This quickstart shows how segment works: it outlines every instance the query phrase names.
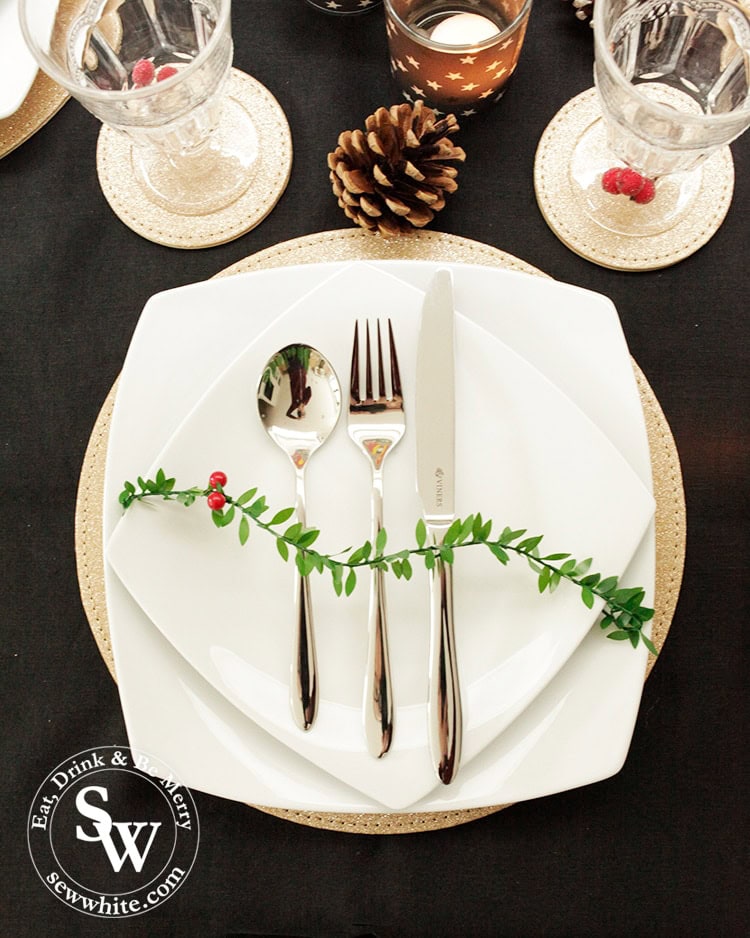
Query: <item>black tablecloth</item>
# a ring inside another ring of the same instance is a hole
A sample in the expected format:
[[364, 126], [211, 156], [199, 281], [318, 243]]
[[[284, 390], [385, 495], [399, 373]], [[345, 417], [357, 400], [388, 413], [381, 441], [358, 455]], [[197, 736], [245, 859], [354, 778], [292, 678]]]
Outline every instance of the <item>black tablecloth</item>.
[[382, 10], [354, 18], [325, 16], [300, 0], [237, 0], [234, 12], [235, 64], [270, 88], [286, 112], [294, 138], [294, 166], [288, 189], [270, 216], [255, 230], [225, 246], [196, 252], [164, 248], [137, 237], [113, 215], [100, 192], [94, 168], [98, 123], [74, 101], [0, 165], [3, 244], [0, 259], [3, 496], [2, 761], [0, 780], [3, 840], [0, 932], [7, 936], [91, 934], [361, 936], [724, 936], [747, 934], [744, 720], [746, 603], [747, 347], [750, 136], [733, 144], [737, 177], [733, 204], [722, 228], [698, 254], [667, 270], [641, 274], [610, 272], [573, 255], [548, 229], [536, 206], [532, 175], [535, 147], [546, 124], [567, 100], [592, 84], [592, 40], [563, 0], [536, 0], [520, 66], [506, 97], [483, 117], [464, 122], [457, 140], [468, 152], [457, 193], [431, 227], [501, 247], [559, 279], [607, 294], [616, 303], [631, 350], [664, 408], [680, 452], [687, 496], [688, 548], [682, 593], [665, 650], [646, 685], [632, 747], [622, 772], [603, 782], [519, 805], [458, 828], [401, 836], [350, 835], [301, 826], [222, 799], [195, 793], [202, 838], [191, 876], [168, 902], [136, 919], [105, 921], [71, 910], [47, 892], [31, 864], [26, 843], [27, 814], [37, 787], [59, 762], [90, 747], [122, 743], [126, 737], [116, 688], [97, 651], [80, 601], [74, 553], [74, 507], [83, 454], [101, 404], [116, 379], [143, 304], [155, 292], [204, 279], [253, 252], [305, 234], [349, 226], [330, 191], [325, 158], [342, 130], [357, 127], [378, 107], [399, 100], [390, 83]]

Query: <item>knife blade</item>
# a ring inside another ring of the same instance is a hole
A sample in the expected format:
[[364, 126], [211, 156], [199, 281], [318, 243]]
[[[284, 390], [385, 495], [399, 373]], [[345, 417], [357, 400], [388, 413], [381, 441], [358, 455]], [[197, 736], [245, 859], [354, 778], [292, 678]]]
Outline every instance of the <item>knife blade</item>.
[[[430, 544], [439, 547], [455, 517], [455, 396], [454, 317], [452, 275], [446, 268], [435, 273], [426, 293], [422, 310], [417, 350], [415, 407], [416, 415], [417, 485]], [[428, 720], [431, 757], [439, 779], [447, 785], [455, 778], [460, 762], [462, 735], [462, 711], [454, 632], [452, 565], [443, 561], [438, 554], [430, 572], [430, 662], [428, 702]]]

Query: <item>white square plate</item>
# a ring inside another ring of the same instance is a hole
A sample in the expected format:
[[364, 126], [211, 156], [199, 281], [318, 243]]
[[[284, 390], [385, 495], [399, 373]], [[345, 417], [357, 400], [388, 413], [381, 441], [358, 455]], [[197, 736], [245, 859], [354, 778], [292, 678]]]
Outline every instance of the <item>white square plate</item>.
[[[357, 681], [328, 691], [330, 700], [348, 709], [347, 765], [343, 767], [340, 745], [331, 754], [331, 728], [339, 725], [325, 720], [322, 707], [318, 737], [301, 733], [302, 742], [283, 726], [288, 718], [285, 704], [258, 704], [223, 674], [211, 670], [204, 628], [186, 628], [183, 636], [165, 612], [153, 614], [160, 627], [210, 681], [199, 677], [163, 640], [118, 582], [109, 574], [107, 587], [111, 629], [122, 698], [132, 744], [163, 757], [189, 785], [243, 800], [298, 809], [381, 810], [384, 803], [392, 809], [474, 806], [518, 799], [581, 784], [615, 772], [625, 757], [642, 684], [644, 653], [603, 641], [597, 628], [570, 657], [591, 618], [569, 630], [548, 620], [537, 634], [551, 653], [548, 667], [528, 655], [521, 686], [506, 677], [499, 685], [472, 671], [477, 649], [467, 645], [464, 658], [470, 709], [467, 741], [471, 739], [459, 780], [447, 789], [434, 789], [420, 742], [423, 708], [412, 672], [404, 683], [405, 707], [420, 715], [397, 714], [403, 744], [378, 764], [364, 755], [356, 725]], [[363, 269], [316, 265], [224, 279], [156, 296], [145, 310], [120, 382], [116, 411], [112, 421], [104, 534], [111, 532], [117, 523], [116, 493], [123, 478], [143, 472], [144, 463], [132, 463], [141, 452], [150, 464], [178, 421], [203, 394], [203, 400], [171, 440], [190, 471], [195, 471], [195, 422], [214, 395], [229, 407], [233, 398], [232, 375], [241, 375], [245, 359], [253, 364], [249, 381], [254, 391], [255, 355], [267, 355], [285, 343], [284, 322], [296, 328], [295, 309], [278, 319], [278, 312], [303, 295], [296, 312], [309, 311], [317, 293], [328, 309], [331, 297], [324, 292], [347, 286], [346, 276], [359, 277], [360, 296], [376, 294], [361, 287]], [[492, 354], [485, 371], [501, 352], [531, 382], [532, 400], [547, 392], [580, 432], [595, 432], [597, 447], [630, 485], [642, 512], [640, 531], [651, 513], [642, 485], [565, 395], [593, 420], [626, 455], [643, 484], [649, 485], [649, 462], [641, 411], [628, 356], [613, 306], [599, 295], [521, 274], [454, 265], [457, 305], [473, 322], [463, 322], [461, 336], [466, 350], [478, 353], [480, 344]], [[368, 267], [380, 288], [410, 299], [406, 305], [418, 316], [419, 295], [405, 283], [423, 288], [436, 265], [396, 261], [373, 265], [400, 278], [401, 284]], [[268, 492], [280, 483], [278, 505], [289, 502], [283, 490], [284, 469], [266, 438], [255, 440], [253, 472], [267, 462], [275, 468]], [[653, 577], [653, 544], [649, 536], [622, 581], [649, 586]], [[333, 354], [322, 316], [319, 344], [344, 374], [348, 369], [351, 321], [339, 329], [340, 345]], [[612, 713], [588, 714], [586, 699], [597, 688], [624, 688]], [[254, 343], [206, 394], [206, 387], [242, 345], [261, 333], [265, 310], [272, 324], [261, 343]], [[342, 444], [329, 443], [332, 460], [368, 470], [343, 433]], [[200, 329], [239, 338], [232, 347], [206, 353]], [[415, 333], [409, 336], [409, 314], [398, 324], [399, 349], [405, 361], [411, 358]], [[279, 682], [279, 670], [288, 664], [278, 649], [263, 662], [263, 673]], [[613, 562], [622, 570], [641, 534], [629, 532]], [[244, 482], [248, 457], [231, 444], [227, 458], [238, 459], [231, 473]], [[519, 571], [529, 597], [539, 611], [549, 597], [536, 597], [530, 571]], [[238, 621], [229, 650], [243, 660], [242, 636], [250, 631]], [[167, 512], [142, 512], [141, 517], [167, 520], [169, 507], [200, 521], [195, 509], [166, 506]], [[593, 723], [607, 729], [586, 747], [575, 724], [580, 720], [591, 737]], [[233, 558], [245, 557], [228, 532], [214, 532]], [[150, 426], [145, 434], [132, 422], [149, 400]], [[400, 466], [394, 462], [387, 470], [395, 476], [412, 462], [405, 442]], [[415, 783], [403, 784], [403, 766], [419, 763]], [[252, 441], [252, 411], [236, 413]], [[479, 340], [478, 323], [506, 343]], [[550, 549], [579, 549], [569, 536], [563, 544], [549, 540]], [[548, 385], [528, 362], [542, 369], [564, 394]], [[180, 321], [178, 341], [160, 342]], [[216, 467], [213, 443], [207, 447], [208, 470]], [[498, 663], [508, 659], [511, 645], [497, 649]], [[276, 560], [273, 575], [283, 577], [289, 572]], [[325, 449], [315, 457], [326, 476]], [[206, 544], [204, 536], [188, 538], [188, 544]], [[541, 690], [554, 672], [567, 659], [559, 675]], [[142, 684], [143, 673], [152, 673], [154, 683]], [[541, 776], [534, 766], [540, 758], [546, 769]], [[544, 503], [542, 514], [550, 522], [550, 504]], [[139, 597], [147, 607], [159, 596]], [[575, 596], [575, 613], [586, 612]], [[506, 346], [511, 345], [528, 360], [517, 357]], [[599, 684], [611, 661], [605, 685]], [[362, 314], [391, 306], [358, 310]], [[514, 639], [524, 630], [509, 630]]]

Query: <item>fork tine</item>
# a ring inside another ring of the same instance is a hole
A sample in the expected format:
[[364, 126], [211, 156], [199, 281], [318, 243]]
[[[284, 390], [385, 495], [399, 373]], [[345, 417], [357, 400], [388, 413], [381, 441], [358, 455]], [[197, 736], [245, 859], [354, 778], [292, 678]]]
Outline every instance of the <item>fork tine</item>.
[[395, 343], [392, 328], [391, 321], [389, 317], [388, 325], [390, 352], [390, 360], [391, 376], [392, 392], [393, 396], [402, 396], [402, 392], [401, 381], [398, 362]]
[[350, 387], [350, 393], [352, 400], [360, 401], [359, 390], [359, 349], [358, 322], [355, 321], [354, 339], [353, 346], [351, 364]]
[[369, 320], [366, 324], [366, 361], [365, 372], [366, 394], [366, 400], [373, 400], [372, 379], [371, 352]]
[[376, 323], [378, 354], [378, 375], [377, 379], [378, 387], [378, 397], [382, 399], [386, 397], [385, 384], [385, 377], [381, 336], [380, 322], [378, 319]]

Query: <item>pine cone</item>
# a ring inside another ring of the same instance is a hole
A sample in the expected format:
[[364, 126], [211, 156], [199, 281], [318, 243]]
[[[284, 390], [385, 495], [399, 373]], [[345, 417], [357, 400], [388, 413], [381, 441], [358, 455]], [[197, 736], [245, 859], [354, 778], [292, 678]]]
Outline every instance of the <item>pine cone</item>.
[[346, 215], [360, 226], [389, 238], [427, 225], [445, 204], [445, 194], [456, 191], [457, 168], [446, 165], [447, 161], [464, 161], [464, 150], [454, 146], [446, 136], [460, 129], [453, 114], [438, 120], [434, 111], [418, 100], [413, 107], [408, 104], [394, 105], [389, 110], [382, 107], [366, 119], [365, 130], [344, 131], [339, 137], [337, 148], [327, 156], [333, 191]]

